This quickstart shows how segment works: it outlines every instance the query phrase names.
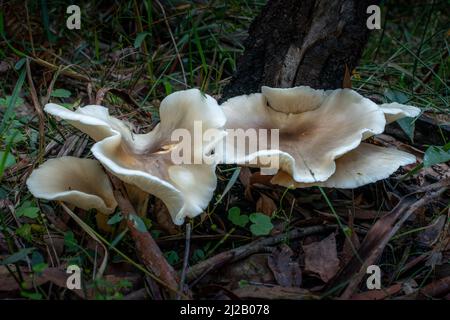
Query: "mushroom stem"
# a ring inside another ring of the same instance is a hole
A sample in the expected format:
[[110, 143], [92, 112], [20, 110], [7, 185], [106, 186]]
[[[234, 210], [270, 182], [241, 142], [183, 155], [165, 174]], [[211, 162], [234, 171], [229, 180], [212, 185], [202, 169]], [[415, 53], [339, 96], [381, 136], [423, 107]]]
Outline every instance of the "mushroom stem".
[[[140, 232], [135, 226], [132, 219], [129, 219], [130, 215], [137, 215], [136, 211], [127, 196], [125, 187], [121, 181], [110, 173], [108, 173], [109, 176], [114, 188], [114, 194], [123, 215], [126, 221], [132, 237], [135, 242], [138, 254], [145, 266], [149, 269], [165, 283], [172, 288], [179, 288], [179, 279], [177, 273], [167, 261], [157, 244], [149, 232]], [[170, 292], [172, 299], [177, 295], [173, 292]], [[188, 298], [190, 295], [188, 292]], [[185, 296], [181, 293], [182, 296]]]

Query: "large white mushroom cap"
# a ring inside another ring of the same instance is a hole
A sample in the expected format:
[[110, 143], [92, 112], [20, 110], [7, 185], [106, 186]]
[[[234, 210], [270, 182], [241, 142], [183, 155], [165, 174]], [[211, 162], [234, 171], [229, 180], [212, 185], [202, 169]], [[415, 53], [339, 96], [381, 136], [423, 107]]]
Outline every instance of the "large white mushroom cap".
[[67, 156], [62, 158], [51, 159], [47, 161], [31, 173], [26, 183], [29, 190], [35, 197], [48, 200], [56, 200], [63, 201], [85, 210], [96, 209], [102, 213], [109, 214], [113, 212], [117, 205], [109, 179], [98, 161], [91, 159], [83, 159]]
[[[88, 106], [78, 109], [74, 112], [55, 104], [46, 104], [45, 111], [66, 120], [71, 124], [97, 141], [92, 148], [93, 155], [113, 174], [126, 183], [134, 185], [144, 191], [154, 195], [162, 200], [166, 205], [174, 222], [179, 225], [183, 223], [186, 216], [193, 217], [201, 213], [208, 204], [216, 187], [215, 164], [210, 158], [209, 154], [214, 148], [215, 142], [221, 139], [225, 133], [221, 128], [225, 122], [225, 117], [216, 100], [196, 89], [192, 89], [173, 93], [165, 98], [160, 104], [160, 123], [151, 131], [145, 134], [135, 134], [131, 132], [127, 124], [109, 115], [108, 109], [101, 106]], [[174, 154], [188, 151], [181, 146], [188, 146], [192, 154], [188, 163], [174, 163]], [[182, 129], [189, 135], [178, 141], [171, 141], [172, 134], [178, 129]], [[209, 140], [202, 139], [204, 132], [209, 132], [210, 136]], [[200, 130], [195, 125], [201, 124]], [[200, 158], [200, 163], [193, 161]]]
[[[386, 121], [393, 121], [404, 116], [417, 116], [420, 110], [415, 107], [396, 104], [385, 104], [380, 106], [350, 89], [341, 89], [325, 91], [302, 87], [284, 89], [264, 87], [260, 93], [231, 98], [222, 105], [227, 118], [226, 129], [279, 129], [279, 145], [275, 149], [261, 148], [254, 150], [238, 148], [231, 141], [227, 141], [221, 158], [224, 163], [237, 163], [243, 165], [255, 165], [259, 168], [269, 154], [278, 156], [278, 175], [273, 179], [274, 183], [292, 186], [306, 186], [310, 185], [339, 186], [343, 188], [349, 188], [389, 177], [399, 166], [415, 162], [414, 156], [395, 150], [381, 148], [361, 143], [365, 139], [373, 135], [383, 133]], [[372, 161], [375, 166], [369, 166]]]
[[[236, 129], [240, 128], [279, 129], [279, 169], [291, 175], [295, 181], [307, 183], [327, 180], [335, 171], [335, 159], [351, 150], [355, 149], [360, 143], [365, 133], [376, 134], [380, 133], [384, 130], [385, 122], [384, 114], [376, 104], [353, 91], [348, 89], [336, 90], [323, 98], [321, 104], [317, 106], [317, 99], [310, 99], [310, 91], [302, 90], [291, 89], [298, 94], [298, 100], [311, 101], [314, 105], [297, 104], [301, 107], [299, 112], [293, 113], [292, 92], [288, 89], [280, 89], [277, 95], [272, 94], [272, 101], [275, 97], [277, 104], [277, 111], [272, 108], [264, 94], [256, 94], [232, 98], [222, 105], [227, 118], [226, 128]], [[237, 159], [239, 164], [243, 160], [251, 160], [264, 154], [266, 150], [259, 150], [255, 153], [249, 154], [244, 158]], [[290, 103], [289, 112], [278, 111], [283, 103], [284, 92], [287, 96], [286, 103]], [[232, 160], [225, 157], [226, 162]], [[272, 92], [278, 89], [271, 89]]]

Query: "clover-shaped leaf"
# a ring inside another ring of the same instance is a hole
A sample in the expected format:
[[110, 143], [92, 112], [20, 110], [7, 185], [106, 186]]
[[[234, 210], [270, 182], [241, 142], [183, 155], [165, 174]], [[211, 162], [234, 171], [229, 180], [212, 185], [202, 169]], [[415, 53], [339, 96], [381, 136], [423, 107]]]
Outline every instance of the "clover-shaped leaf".
[[250, 227], [250, 231], [256, 236], [264, 235], [268, 235], [273, 228], [270, 217], [265, 215], [261, 213], [252, 213], [249, 218], [252, 223], [253, 223]]
[[20, 216], [24, 216], [33, 219], [37, 218], [39, 215], [39, 208], [35, 207], [22, 207], [17, 210], [17, 215]]
[[19, 217], [25, 216], [26, 217], [33, 219], [37, 218], [39, 215], [39, 213], [40, 209], [34, 205], [33, 204], [31, 201], [24, 201], [16, 210], [16, 216]]
[[228, 210], [228, 219], [234, 224], [241, 227], [245, 227], [249, 221], [249, 219], [248, 215], [241, 215], [240, 212], [240, 208], [236, 207], [233, 207]]

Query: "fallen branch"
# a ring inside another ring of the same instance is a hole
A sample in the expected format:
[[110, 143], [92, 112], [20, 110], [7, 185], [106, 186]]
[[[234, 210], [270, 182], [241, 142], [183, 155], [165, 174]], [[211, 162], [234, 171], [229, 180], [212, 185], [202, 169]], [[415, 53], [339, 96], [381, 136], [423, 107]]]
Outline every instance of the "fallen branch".
[[[137, 251], [139, 256], [146, 267], [153, 272], [154, 275], [161, 279], [172, 291], [171, 296], [175, 297], [174, 293], [178, 291], [179, 283], [179, 279], [177, 274], [173, 267], [168, 263], [160, 249], [152, 237], [149, 232], [140, 232], [135, 226], [132, 219], [128, 218], [132, 215], [137, 215], [135, 210], [126, 196], [126, 191], [122, 182], [113, 175], [109, 174], [110, 179], [114, 187], [114, 194], [123, 216], [126, 221], [132, 237], [135, 242]], [[185, 297], [182, 293], [178, 293]]]
[[188, 282], [196, 281], [190, 285], [192, 286], [202, 278], [209, 272], [222, 266], [226, 263], [234, 262], [261, 251], [266, 247], [277, 244], [283, 241], [302, 237], [313, 234], [319, 233], [328, 230], [336, 229], [336, 225], [321, 225], [304, 228], [294, 229], [286, 233], [266, 238], [261, 238], [250, 243], [231, 250], [220, 253], [191, 267], [188, 272], [186, 277]]

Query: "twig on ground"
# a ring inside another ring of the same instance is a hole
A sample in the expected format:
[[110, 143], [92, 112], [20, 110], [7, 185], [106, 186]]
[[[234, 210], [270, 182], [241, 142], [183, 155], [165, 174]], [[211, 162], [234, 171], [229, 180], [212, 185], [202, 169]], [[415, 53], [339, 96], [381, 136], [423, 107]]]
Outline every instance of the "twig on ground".
[[[186, 237], [185, 244], [184, 258], [180, 282], [180, 292], [184, 292], [185, 289], [184, 286], [189, 260], [190, 247], [191, 233], [191, 225], [188, 221], [185, 226]], [[181, 297], [177, 296], [177, 300]]]
[[[168, 263], [160, 249], [152, 237], [149, 232], [140, 232], [135, 226], [132, 219], [130, 219], [130, 215], [137, 215], [132, 205], [126, 196], [126, 192], [122, 182], [117, 178], [111, 174], [109, 174], [110, 179], [114, 187], [114, 194], [118, 204], [130, 230], [130, 233], [136, 244], [137, 251], [144, 265], [148, 268], [168, 286], [172, 291], [176, 292], [179, 285], [179, 281], [178, 276], [172, 266]], [[184, 293], [182, 297], [186, 297]]]
[[207, 274], [209, 272], [222, 266], [226, 263], [234, 262], [261, 251], [268, 247], [279, 243], [283, 241], [297, 238], [330, 230], [335, 229], [337, 225], [322, 225], [295, 229], [285, 233], [270, 237], [258, 239], [248, 244], [218, 254], [191, 267], [187, 274], [187, 282], [195, 281], [191, 285], [191, 287]]

